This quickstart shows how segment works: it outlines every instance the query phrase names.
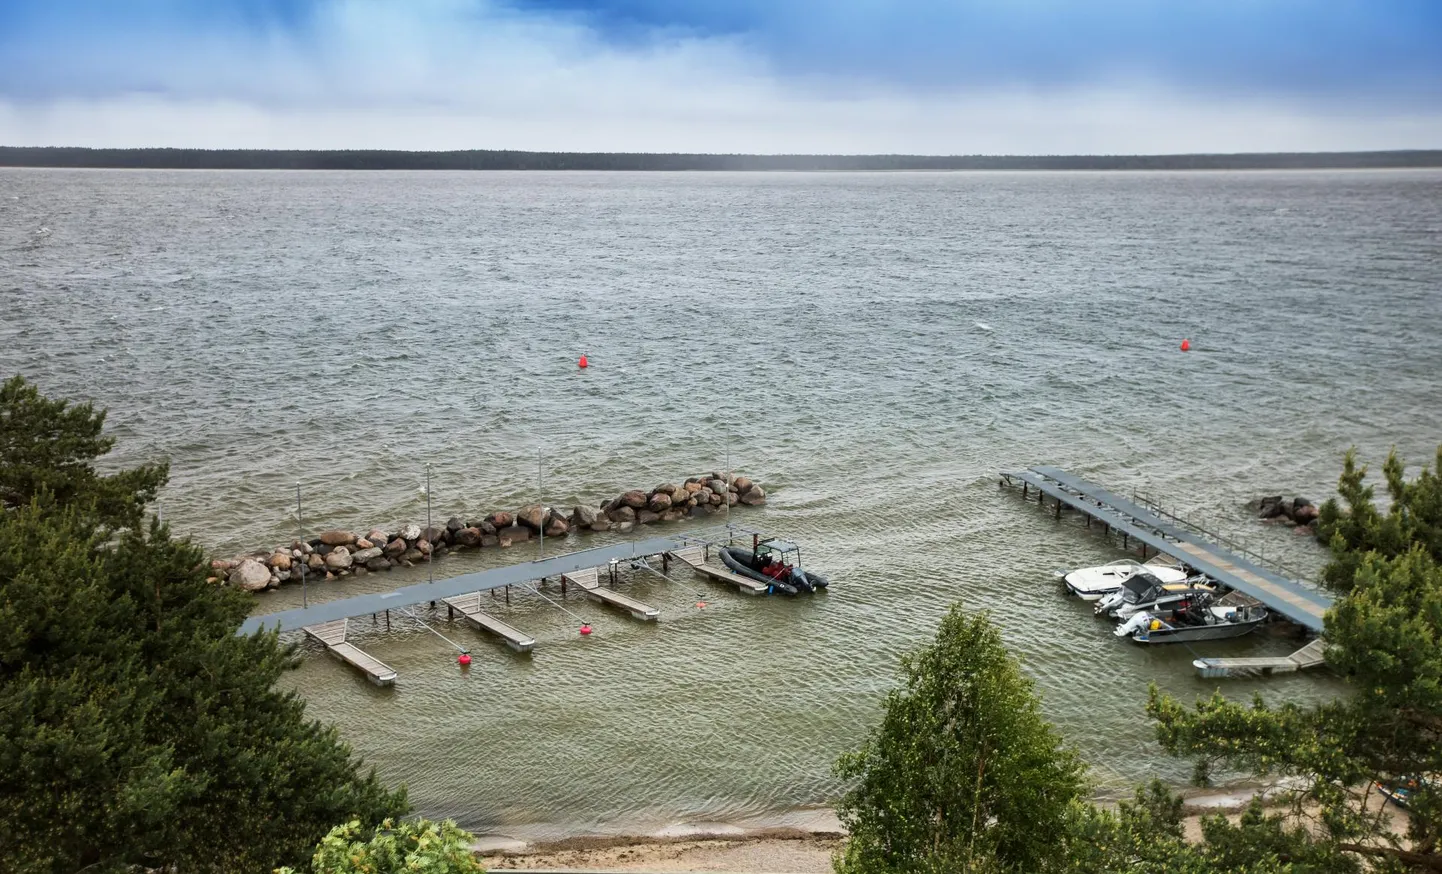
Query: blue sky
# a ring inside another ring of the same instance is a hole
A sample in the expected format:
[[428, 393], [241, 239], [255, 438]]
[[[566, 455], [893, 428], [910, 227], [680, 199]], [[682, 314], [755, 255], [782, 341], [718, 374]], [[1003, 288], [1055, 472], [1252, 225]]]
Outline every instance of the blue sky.
[[120, 145], [922, 152], [1115, 152], [1442, 147], [1442, 0], [948, 0], [273, 0], [0, 0], [0, 142]]

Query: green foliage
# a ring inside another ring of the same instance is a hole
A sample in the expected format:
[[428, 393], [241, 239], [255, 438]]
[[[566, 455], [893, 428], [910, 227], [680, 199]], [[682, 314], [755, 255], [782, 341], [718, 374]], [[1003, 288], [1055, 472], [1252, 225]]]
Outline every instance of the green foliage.
[[985, 615], [969, 616], [957, 605], [942, 621], [935, 642], [903, 659], [903, 687], [887, 696], [883, 720], [860, 750], [843, 757], [837, 767], [842, 777], [857, 781], [838, 808], [851, 837], [835, 868], [842, 874], [908, 872], [1044, 871], [1057, 867], [1057, 846], [1073, 805], [1084, 791], [1084, 766], [1040, 714], [1036, 694]]
[[[1328, 584], [1343, 595], [1325, 618], [1326, 661], [1350, 683], [1350, 693], [1341, 700], [1306, 708], [1290, 704], [1270, 708], [1259, 698], [1246, 707], [1217, 694], [1189, 709], [1153, 689], [1147, 710], [1157, 722], [1159, 739], [1168, 752], [1195, 757], [1201, 781], [1217, 763], [1263, 775], [1286, 775], [1301, 781], [1289, 820], [1244, 817], [1242, 838], [1215, 822], [1206, 836], [1224, 861], [1264, 845], [1302, 871], [1345, 871], [1363, 860], [1375, 869], [1442, 870], [1442, 796], [1435, 779], [1422, 779], [1411, 798], [1405, 832], [1397, 835], [1380, 809], [1374, 783], [1394, 784], [1408, 778], [1442, 773], [1442, 565], [1438, 564], [1442, 493], [1437, 477], [1427, 468], [1412, 482], [1404, 481], [1402, 462], [1393, 454], [1385, 466], [1392, 506], [1379, 512], [1353, 456], [1349, 453], [1338, 489], [1348, 509], [1329, 501], [1321, 521], [1335, 557], [1325, 572]], [[1310, 831], [1295, 827], [1304, 816], [1313, 821]]]
[[[305, 719], [303, 701], [274, 687], [296, 656], [273, 635], [236, 636], [250, 605], [243, 593], [207, 584], [202, 553], [155, 522], [117, 533], [110, 525], [146, 503], [149, 478], [130, 496], [118, 493], [125, 474], [98, 483], [73, 464], [62, 475], [40, 470], [21, 440], [22, 464], [0, 456], [0, 469], [34, 471], [40, 490], [31, 501], [0, 514], [0, 872], [120, 872], [145, 867], [191, 872], [253, 872], [304, 859], [333, 823], [354, 817], [371, 824], [406, 810], [404, 794], [388, 792], [372, 775], [366, 776], [334, 730]], [[70, 449], [54, 458], [77, 458], [96, 446], [89, 414], [70, 421], [79, 434], [55, 434]], [[47, 491], [58, 482], [69, 499]]]
[[167, 465], [148, 465], [102, 477], [96, 473], [92, 462], [110, 451], [115, 440], [102, 435], [105, 412], [96, 412], [90, 404], [71, 405], [67, 401], [48, 399], [17, 375], [0, 385], [0, 506], [14, 509], [38, 499], [61, 506], [91, 505], [98, 520], [115, 528], [139, 525], [146, 506], [169, 477]]
[[[472, 836], [449, 821], [438, 823], [422, 820], [397, 824], [388, 819], [375, 828], [363, 827], [358, 819], [330, 830], [317, 848], [309, 868], [310, 874], [486, 874], [470, 849]], [[300, 874], [294, 868], [278, 869], [277, 874]]]

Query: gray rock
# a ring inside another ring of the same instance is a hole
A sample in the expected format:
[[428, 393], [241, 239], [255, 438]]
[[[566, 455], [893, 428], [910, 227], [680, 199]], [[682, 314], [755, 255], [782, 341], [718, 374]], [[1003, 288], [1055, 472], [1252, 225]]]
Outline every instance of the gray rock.
[[614, 523], [634, 523], [636, 519], [636, 510], [628, 505], [623, 505], [607, 512], [607, 517]]
[[454, 532], [466, 527], [460, 518], [452, 515], [446, 522], [446, 527], [448, 531]]
[[336, 529], [323, 532], [319, 535], [320, 543], [330, 546], [346, 546], [354, 543], [357, 538], [354, 532]]
[[612, 527], [612, 523], [607, 517], [601, 516], [589, 524], [589, 530], [596, 532], [603, 532], [608, 530]]
[[520, 525], [514, 525], [503, 529], [498, 530], [498, 536], [504, 538], [509, 539], [511, 543], [523, 542], [531, 539], [532, 533], [530, 529]]
[[569, 524], [565, 518], [558, 516], [552, 516], [547, 523], [544, 532], [547, 537], [557, 537], [566, 535], [569, 530]]
[[472, 548], [480, 546], [483, 533], [480, 528], [472, 527], [458, 529], [453, 536], [455, 543], [459, 546]]
[[398, 537], [386, 544], [384, 551], [386, 555], [393, 558], [402, 554], [408, 549], [408, 543], [403, 539]]
[[645, 507], [648, 501], [646, 493], [639, 490], [631, 490], [624, 493], [621, 497], [621, 501], [624, 505], [633, 509], [640, 509]]
[[591, 526], [596, 521], [599, 516], [598, 511], [594, 508], [586, 506], [575, 506], [572, 511], [571, 516], [571, 520], [575, 527], [579, 528]]
[[652, 513], [660, 514], [671, 507], [673, 502], [670, 494], [661, 492], [657, 492], [650, 497], [647, 507]]
[[627, 521], [616, 522], [614, 530], [622, 534], [629, 533], [634, 529], [636, 523], [634, 521], [626, 520]]
[[751, 488], [743, 493], [740, 498], [740, 502], [746, 505], [753, 506], [761, 505], [765, 503], [766, 496], [764, 491], [760, 486], [752, 485]]
[[508, 512], [496, 512], [487, 516], [485, 521], [490, 523], [495, 530], [511, 527], [515, 524], [515, 519], [514, 515]]
[[685, 514], [685, 510], [674, 507], [660, 514], [659, 522], [664, 523], [671, 523], [680, 520]]
[[366, 539], [371, 541], [372, 545], [385, 543], [392, 539], [386, 532], [378, 528], [372, 528], [366, 535]]
[[739, 501], [739, 495], [734, 491], [728, 491], [726, 495], [725, 501], [728, 506], [735, 506]]
[[707, 483], [707, 487], [714, 493], [719, 494], [724, 494], [728, 489], [723, 479], [719, 478], [713, 478]]
[[541, 530], [545, 523], [547, 513], [547, 509], [539, 505], [528, 505], [516, 511], [516, 518], [518, 522], [536, 531]]
[[652, 494], [660, 493], [672, 496], [678, 490], [678, 486], [670, 483], [665, 483], [652, 490]]
[[259, 591], [268, 587], [271, 577], [271, 571], [260, 562], [253, 559], [245, 559], [237, 564], [229, 573], [228, 580], [230, 584], [247, 591]]
[[365, 562], [365, 567], [370, 571], [375, 572], [389, 570], [391, 566], [390, 560], [382, 556], [378, 556], [370, 559]]
[[353, 562], [353, 558], [348, 548], [342, 546], [338, 546], [325, 556], [325, 563], [326, 567], [333, 571], [340, 570], [344, 570], [350, 567]]
[[413, 548], [408, 550], [401, 556], [401, 560], [409, 565], [426, 559], [426, 555], [418, 549]]
[[636, 514], [636, 522], [643, 525], [655, 523], [661, 519], [660, 514], [647, 510], [643, 510]]
[[494, 548], [500, 545], [498, 536], [494, 534], [483, 534], [481, 538], [480, 545], [484, 548]]
[[284, 582], [290, 580], [292, 576], [292, 572], [288, 570], [277, 570], [273, 572], [272, 577], [279, 582]]
[[744, 476], [738, 476], [733, 479], [732, 486], [739, 494], [745, 494], [752, 488], [754, 484], [752, 480]]
[[368, 562], [372, 559], [382, 556], [383, 550], [379, 547], [373, 547], [366, 549], [357, 551], [352, 556], [353, 562], [363, 564]]
[[447, 529], [438, 527], [430, 527], [422, 530], [421, 539], [428, 541], [433, 544], [440, 544], [449, 541], [449, 533]]
[[479, 528], [483, 535], [494, 535], [497, 530], [496, 526], [490, 521], [482, 521], [477, 527]]
[[413, 541], [418, 540], [421, 536], [421, 530], [420, 526], [414, 523], [408, 523], [401, 528], [398, 536], [407, 541]]

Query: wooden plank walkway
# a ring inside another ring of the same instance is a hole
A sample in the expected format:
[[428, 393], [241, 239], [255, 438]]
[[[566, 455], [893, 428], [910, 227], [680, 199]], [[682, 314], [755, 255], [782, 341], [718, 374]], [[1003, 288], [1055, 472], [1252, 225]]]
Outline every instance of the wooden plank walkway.
[[447, 607], [459, 612], [467, 622], [477, 629], [500, 637], [507, 646], [516, 651], [524, 653], [532, 651], [536, 642], [534, 638], [520, 631], [496, 617], [483, 611], [481, 593], [477, 592], [444, 599], [442, 601]]
[[735, 586], [741, 593], [749, 595], [763, 595], [768, 593], [769, 586], [734, 573], [726, 569], [708, 565], [703, 547], [689, 547], [667, 553], [670, 557], [681, 561], [711, 581], [718, 582]]
[[568, 572], [560, 575], [564, 581], [582, 588], [588, 596], [602, 603], [627, 612], [637, 619], [644, 621], [655, 621], [659, 616], [659, 610], [638, 600], [600, 585], [598, 569], [591, 567]]
[[1224, 658], [1201, 658], [1194, 660], [1193, 664], [1203, 678], [1235, 677], [1256, 674], [1267, 675], [1281, 673], [1289, 673], [1319, 666], [1324, 663], [1325, 640], [1317, 638], [1289, 656]]
[[310, 636], [324, 644], [330, 654], [360, 671], [373, 683], [380, 686], [392, 686], [397, 676], [396, 672], [379, 660], [346, 641], [348, 619], [340, 619], [334, 621], [304, 627], [304, 631]]

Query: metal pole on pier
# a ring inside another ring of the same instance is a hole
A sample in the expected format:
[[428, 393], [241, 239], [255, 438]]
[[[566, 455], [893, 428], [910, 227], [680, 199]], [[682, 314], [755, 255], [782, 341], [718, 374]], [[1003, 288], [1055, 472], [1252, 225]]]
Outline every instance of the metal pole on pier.
[[539, 559], [544, 560], [544, 529], [546, 525], [548, 513], [544, 503], [544, 492], [542, 451], [539, 447], [537, 451], [538, 465], [538, 500], [540, 501], [541, 513], [539, 536]]
[[431, 549], [427, 557], [428, 575], [428, 582], [433, 583], [433, 569], [435, 550], [435, 542], [430, 542], [432, 534], [431, 507], [431, 465], [428, 461], [426, 465], [426, 497], [427, 513], [426, 538], [430, 544]]
[[[301, 497], [301, 485], [298, 480], [296, 484], [298, 533], [301, 544], [305, 542]], [[303, 603], [303, 607], [308, 607], [307, 572], [307, 566], [306, 557], [302, 548], [301, 568]]]
[[729, 448], [728, 442], [725, 452], [725, 464], [727, 493], [723, 497], [723, 504], [725, 508], [725, 524], [728, 534], [728, 545], [731, 538], [731, 530], [729, 520], [730, 495], [732, 475], [731, 468]]

